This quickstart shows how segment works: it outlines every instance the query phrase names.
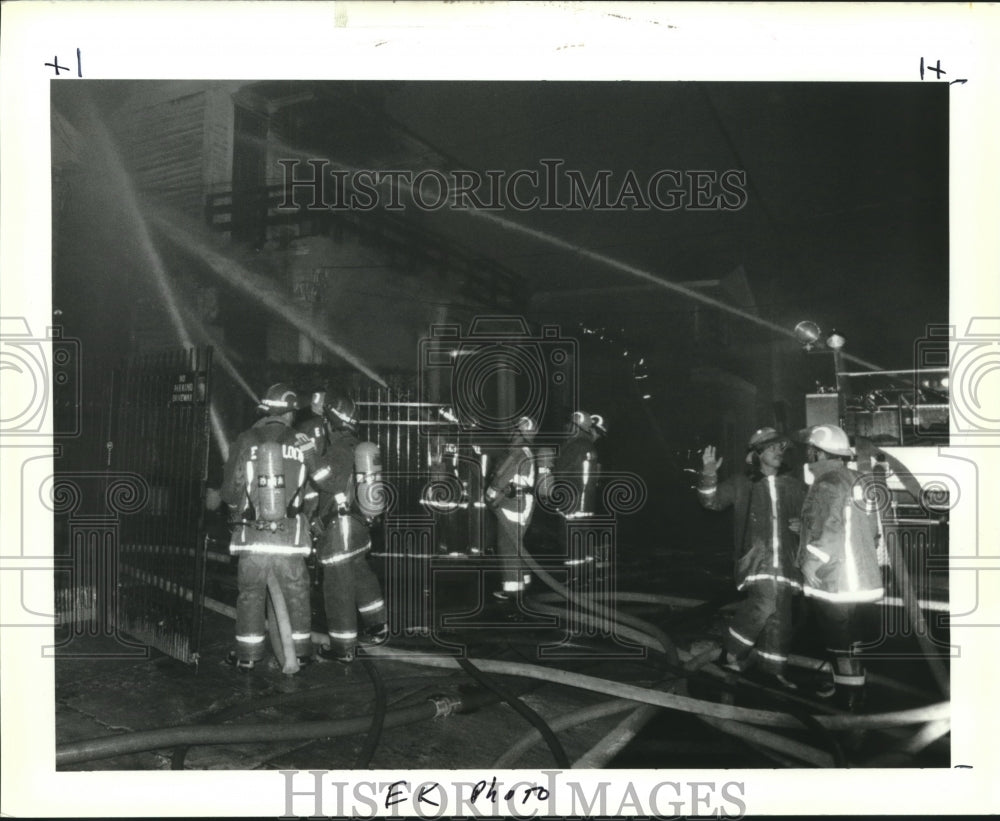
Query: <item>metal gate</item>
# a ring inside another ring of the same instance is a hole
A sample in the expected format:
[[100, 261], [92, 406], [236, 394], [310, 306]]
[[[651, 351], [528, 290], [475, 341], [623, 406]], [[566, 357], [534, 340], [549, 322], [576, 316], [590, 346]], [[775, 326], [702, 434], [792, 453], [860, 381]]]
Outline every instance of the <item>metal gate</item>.
[[423, 513], [419, 503], [423, 487], [429, 472], [433, 443], [427, 432], [437, 426], [437, 405], [419, 401], [410, 379], [391, 379], [387, 387], [370, 384], [355, 387], [360, 438], [378, 444], [382, 455], [384, 472], [391, 485], [393, 515], [411, 516]]
[[[101, 462], [56, 473], [63, 492], [90, 498], [77, 506], [67, 520], [69, 581], [56, 591], [60, 614], [72, 635], [104, 633], [117, 639], [124, 651], [138, 646], [124, 637], [129, 636], [185, 662], [196, 661], [201, 635], [205, 573], [202, 525], [208, 453], [211, 349], [190, 349], [133, 357], [113, 369], [110, 382], [91, 388], [103, 391], [104, 412], [85, 422], [82, 436], [89, 441], [85, 451], [93, 454], [103, 439]], [[102, 398], [90, 398], [91, 404], [101, 405]]]
[[120, 558], [120, 624], [124, 632], [185, 662], [196, 660], [201, 636], [205, 576], [205, 554], [201, 543], [208, 453], [211, 359], [211, 349], [192, 349], [142, 357], [127, 363], [116, 373], [114, 426], [109, 444], [109, 467], [143, 476], [149, 488], [146, 506], [123, 522]]

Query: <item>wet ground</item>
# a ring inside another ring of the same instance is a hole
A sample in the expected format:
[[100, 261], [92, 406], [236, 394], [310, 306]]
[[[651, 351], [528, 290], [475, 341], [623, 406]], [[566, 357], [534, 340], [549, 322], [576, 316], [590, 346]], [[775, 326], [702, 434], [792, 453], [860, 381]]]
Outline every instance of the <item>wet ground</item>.
[[[418, 719], [413, 723], [372, 729], [380, 689], [388, 717], [417, 712], [436, 696], [488, 700], [488, 687], [462, 670], [427, 667], [391, 656], [363, 657], [347, 667], [330, 661], [308, 666], [295, 676], [284, 675], [274, 660], [245, 676], [222, 663], [232, 643], [233, 622], [222, 614], [207, 613], [197, 665], [184, 664], [152, 650], [133, 658], [111, 658], [123, 649], [112, 637], [78, 637], [66, 648], [85, 657], [59, 656], [56, 665], [56, 744], [182, 725], [200, 728], [199, 743], [186, 747], [179, 743], [59, 765], [64, 770], [233, 769], [462, 769], [487, 768], [533, 729], [527, 719], [497, 697], [470, 713]], [[490, 600], [495, 577], [476, 560], [456, 557], [435, 560], [433, 574], [424, 566], [411, 568], [408, 577], [428, 580], [417, 589], [386, 585], [395, 619], [388, 648], [439, 656], [464, 646], [470, 659], [538, 663], [641, 686], [665, 686], [670, 674], [664, 655], [646, 653], [599, 621], [584, 621], [575, 633], [530, 598], [527, 613]], [[621, 602], [620, 609], [665, 631], [684, 655], [718, 648], [732, 610], [723, 605], [734, 596], [725, 580], [728, 555], [678, 547], [648, 548], [620, 555], [613, 573], [615, 590], [676, 596], [676, 603]], [[804, 766], [739, 736], [718, 730], [687, 713], [659, 709], [623, 750], [601, 762], [608, 768]], [[932, 671], [912, 636], [888, 636], [867, 661], [870, 678], [867, 712], [897, 710], [941, 700]], [[896, 752], [917, 729], [834, 738], [813, 727], [785, 734], [828, 753], [836, 764], [950, 767], [947, 737], [910, 757]], [[491, 676], [547, 722], [610, 700], [610, 696], [523, 677]], [[724, 695], [740, 706], [820, 712], [830, 709], [824, 704], [792, 703], [761, 689], [753, 680], [733, 690], [712, 676], [694, 675], [687, 680], [688, 694], [718, 702]], [[557, 735], [568, 761], [575, 761], [613, 730], [628, 712], [579, 721]], [[307, 722], [339, 722], [359, 719], [356, 729], [346, 736], [278, 739], [276, 728]], [[539, 739], [506, 766], [542, 769], [557, 764], [554, 751]], [[262, 737], [251, 742], [217, 742], [212, 727], [261, 727]], [[802, 611], [794, 652], [820, 656], [807, 611]], [[211, 595], [232, 604], [236, 592], [220, 576], [210, 586]], [[815, 674], [797, 669], [790, 673], [805, 697], [816, 682]], [[533, 594], [545, 589], [536, 577]], [[385, 557], [372, 561], [385, 570]], [[711, 604], [691, 608], [698, 599]], [[872, 630], [879, 630], [873, 610]]]

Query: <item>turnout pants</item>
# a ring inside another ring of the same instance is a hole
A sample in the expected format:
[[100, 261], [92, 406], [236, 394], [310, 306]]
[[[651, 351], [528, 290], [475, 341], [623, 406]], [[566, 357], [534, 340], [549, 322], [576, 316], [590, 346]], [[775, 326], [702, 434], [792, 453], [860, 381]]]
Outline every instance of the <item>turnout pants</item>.
[[309, 590], [309, 575], [302, 555], [280, 555], [257, 553], [242, 553], [239, 558], [237, 575], [238, 593], [236, 608], [236, 640], [238, 661], [261, 661], [265, 655], [265, 603], [268, 573], [273, 574], [283, 594], [289, 616], [296, 656], [311, 655], [311, 636]]
[[381, 627], [387, 623], [387, 611], [378, 580], [367, 561], [367, 551], [347, 557], [343, 560], [323, 563], [323, 592], [328, 631], [332, 650], [343, 653], [354, 649], [358, 638], [358, 614], [365, 629]]
[[748, 661], [773, 674], [780, 674], [784, 671], [792, 635], [792, 603], [793, 591], [791, 587], [772, 578], [755, 580], [746, 585], [746, 597], [739, 607], [726, 635], [725, 650], [741, 662]]
[[508, 594], [524, 590], [526, 585], [530, 582], [530, 574], [526, 571], [521, 556], [523, 548], [523, 535], [528, 523], [522, 524], [507, 517], [502, 509], [496, 511], [497, 529], [497, 553], [502, 565], [502, 591]]
[[854, 602], [835, 603], [815, 598], [813, 602], [817, 617], [818, 625], [824, 639], [827, 651], [832, 657], [834, 668], [833, 677], [837, 698], [844, 706], [851, 707], [858, 705], [862, 700], [866, 680], [864, 668], [860, 659], [852, 654], [858, 639], [856, 633], [857, 628], [856, 607]]

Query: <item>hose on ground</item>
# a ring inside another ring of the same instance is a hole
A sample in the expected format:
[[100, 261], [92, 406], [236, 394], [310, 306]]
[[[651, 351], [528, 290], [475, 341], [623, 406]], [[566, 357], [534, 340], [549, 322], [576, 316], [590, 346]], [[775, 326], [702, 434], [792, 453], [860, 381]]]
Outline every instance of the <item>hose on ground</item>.
[[[562, 715], [548, 722], [553, 732], [561, 732], [598, 720], [632, 710], [634, 712], [634, 702], [626, 699], [614, 699]], [[531, 729], [496, 758], [491, 767], [501, 769], [511, 768], [522, 755], [543, 739], [541, 733], [536, 729]], [[578, 762], [572, 765], [576, 768], [583, 765]], [[619, 736], [620, 734], [613, 731], [610, 735]]]
[[819, 722], [814, 716], [800, 709], [789, 709], [790, 714], [800, 721], [812, 734], [817, 736], [825, 742], [831, 749], [833, 765], [837, 767], [847, 767], [848, 763], [842, 747], [833, 733]]
[[[594, 591], [587, 595], [597, 599], [613, 599], [619, 603], [634, 604], [653, 604], [686, 609], [708, 604], [705, 600], [661, 594], [639, 592], [619, 591], [605, 593]], [[551, 600], [556, 597], [563, 597], [557, 592], [545, 593], [536, 594], [539, 599], [546, 600]]]
[[481, 685], [496, 694], [541, 733], [559, 767], [569, 768], [569, 758], [555, 734], [542, 717], [513, 694], [502, 684], [490, 676], [485, 674], [464, 657], [457, 660], [460, 668]]
[[[689, 605], [699, 610], [716, 609], [731, 600], [731, 596], [723, 595], [709, 601], [685, 599], [657, 594], [635, 593], [598, 594], [598, 598], [612, 598], [625, 602], [659, 603]], [[809, 700], [784, 691], [741, 678], [740, 686], [760, 691], [780, 700], [800, 704], [810, 709], [818, 709], [829, 712], [839, 712], [822, 704], [818, 705]], [[923, 699], [932, 694], [877, 673], [869, 672], [868, 677], [873, 683], [892, 688]], [[816, 671], [828, 670], [830, 663], [805, 656], [790, 654], [788, 664]], [[633, 640], [653, 651], [657, 651], [656, 642], [648, 634], [618, 626], [617, 634], [621, 637]], [[540, 593], [535, 598], [534, 606], [541, 612], [559, 615], [565, 611], [538, 602], [558, 598], [562, 594], [557, 591], [550, 593]], [[711, 665], [707, 665], [704, 672], [717, 678], [725, 678], [728, 674]], [[687, 617], [686, 613], [680, 613], [680, 617]]]
[[361, 663], [372, 682], [375, 694], [375, 704], [371, 724], [362, 747], [358, 754], [354, 769], [368, 769], [380, 740], [387, 711], [387, 699], [386, 688], [381, 675], [373, 663], [367, 659], [362, 659]]
[[865, 762], [865, 766], [872, 767], [886, 767], [909, 766], [916, 757], [928, 747], [940, 740], [950, 731], [950, 722], [946, 720], [927, 722], [917, 733], [908, 737], [899, 748], [879, 753], [871, 757]]
[[[869, 670], [865, 672], [867, 680], [874, 684], [890, 688], [914, 697], [922, 699], [933, 697], [933, 693], [886, 676]], [[831, 662], [793, 653], [788, 656], [787, 663], [792, 666], [815, 672], [831, 672]]]
[[[681, 597], [666, 595], [623, 591], [607, 592], [589, 592], [588, 597], [600, 600], [612, 599], [619, 604], [649, 604], [677, 608], [665, 618], [670, 623], [691, 619], [704, 613], [716, 611], [737, 600], [736, 590], [729, 590], [708, 600]], [[535, 594], [537, 598], [545, 603], [562, 597], [558, 591]]]
[[[476, 660], [479, 670], [518, 677], [541, 679], [549, 682], [661, 706], [671, 709], [774, 727], [799, 728], [801, 724], [794, 717], [785, 713], [720, 704], [701, 699], [667, 693], [549, 667], [512, 662], [488, 660]], [[920, 708], [867, 715], [822, 715], [815, 718], [824, 726], [832, 730], [865, 729], [906, 725], [942, 719], [950, 716], [950, 702], [941, 702]], [[383, 647], [368, 649], [371, 655], [434, 667], [453, 668], [457, 666], [457, 660], [445, 657], [436, 657]]]
[[[642, 630], [626, 626], [615, 621], [615, 635], [620, 638], [630, 640], [647, 649], [665, 655], [669, 659], [669, 650], [664, 648], [664, 641]], [[529, 600], [532, 611], [542, 614], [558, 615], [565, 616], [567, 610], [550, 605], [540, 603], [534, 600]], [[668, 643], [667, 647], [672, 648], [674, 644]]]
[[726, 734], [778, 752], [778, 753], [818, 767], [829, 767], [833, 765], [833, 757], [829, 754], [785, 736], [749, 724], [731, 722], [708, 716], [701, 716], [702, 722]]
[[599, 616], [609, 617], [617, 623], [635, 628], [658, 641], [671, 662], [678, 665], [680, 664], [675, 645], [665, 632], [656, 626], [635, 617], [619, 613], [606, 607], [587, 601], [585, 597], [577, 596], [564, 585], [560, 583], [542, 568], [528, 553], [524, 551], [522, 558], [527, 567], [549, 587], [568, 601]]
[[[657, 712], [656, 706], [644, 705], [627, 717], [576, 763], [574, 767], [600, 768], [613, 758]], [[655, 633], [661, 647], [669, 647], [674, 657], [668, 665], [683, 678], [703, 667], [722, 676], [726, 675], [710, 665], [715, 653], [711, 652], [694, 668], [689, 662], [681, 666], [675, 646], [661, 629], [633, 617], [626, 618], [612, 609], [619, 634], [624, 638], [631, 638], [650, 649], [657, 650], [648, 639]], [[835, 738], [821, 725], [800, 709], [789, 710], [800, 722], [819, 735], [834, 752], [831, 760], [843, 762], [843, 753]], [[733, 599], [729, 593], [709, 601], [684, 600], [684, 605], [691, 605], [698, 614], [717, 609]], [[740, 684], [758, 689], [787, 702], [795, 702], [813, 707], [808, 701], [774, 689], [741, 679]], [[625, 594], [614, 596], [619, 601], [641, 601], [655, 603], [674, 603], [671, 598], [647, 594]], [[554, 593], [542, 593], [531, 603], [542, 612], [562, 612], [557, 609], [541, 604], [539, 600], [551, 600]], [[541, 577], [553, 589], [556, 596], [563, 596], [569, 591], [542, 572]], [[818, 761], [830, 759], [814, 748], [801, 745], [800, 758], [803, 750], [808, 750], [808, 760]], [[769, 734], [759, 734], [757, 742], [760, 746], [775, 747]], [[619, 625], [629, 621], [646, 629], [634, 632]], [[679, 615], [691, 619], [695, 614], [690, 611]], [[608, 608], [600, 608], [598, 612], [608, 612]]]
[[[240, 716], [266, 709], [287, 707], [321, 698], [328, 698], [339, 692], [356, 690], [356, 685], [352, 681], [278, 694], [248, 701], [241, 701], [201, 716], [201, 724], [222, 724]], [[192, 745], [183, 745], [176, 748], [171, 757], [171, 770], [183, 770], [187, 753]], [[426, 675], [398, 676], [389, 681], [393, 684], [429, 683]], [[449, 674], [437, 678], [451, 682], [456, 674]]]
[[[826, 727], [801, 708], [829, 710], [826, 706], [815, 705], [806, 699], [741, 678], [740, 685], [757, 689], [795, 706], [789, 709], [789, 718], [805, 726], [822, 740], [824, 745], [830, 748], [832, 755], [802, 744], [793, 754], [802, 760], [814, 763], [830, 761], [845, 767], [846, 761], [842, 749], [837, 740]], [[606, 760], [622, 748], [655, 713], [657, 709], [641, 707], [604, 738], [594, 749], [595, 755], [586, 758], [587, 766], [595, 766], [596, 750], [602, 746], [613, 753]], [[664, 636], [665, 641], [656, 641], [648, 633], [629, 630], [618, 625], [620, 614], [615, 613], [615, 621], [619, 634], [624, 638], [633, 638], [648, 649], [657, 650], [656, 644], [663, 646], [670, 642], [662, 632], [643, 622], [642, 626], [656, 630]], [[551, 593], [542, 593], [530, 603], [542, 612], [561, 614], [561, 610], [542, 604], [540, 600], [553, 598]], [[757, 734], [756, 744], [775, 749], [771, 734]], [[542, 572], [543, 580], [554, 588], [554, 594], [561, 597], [566, 589]], [[698, 610], [720, 607], [720, 602], [714, 600], [710, 602], [699, 602]], [[705, 665], [708, 673], [726, 678], [725, 673], [711, 665]], [[631, 599], [646, 599], [645, 594], [625, 595]], [[682, 676], [690, 674], [691, 670], [679, 671]], [[672, 642], [666, 645], [673, 648]]]
[[[297, 722], [285, 724], [268, 723], [247, 725], [186, 725], [107, 736], [58, 745], [56, 749], [56, 767], [133, 753], [181, 746], [308, 740], [357, 735], [368, 731], [373, 723], [371, 715], [330, 721]], [[385, 716], [383, 728], [393, 728], [459, 712], [467, 712], [497, 702], [494, 693], [479, 691], [458, 696], [438, 696], [409, 707], [388, 711]]]
[[[92, 739], [59, 745], [56, 750], [56, 766], [65, 765], [148, 750], [167, 748], [184, 745], [246, 743], [315, 739], [354, 735], [368, 731], [371, 725], [371, 716], [331, 721], [301, 722], [287, 724], [221, 725], [182, 726]], [[384, 726], [393, 727], [433, 718], [439, 712], [433, 703], [428, 702], [387, 714]]]
[[[634, 702], [622, 699], [612, 699], [571, 712], [550, 720], [548, 723], [553, 732], [562, 732], [587, 723], [634, 709]], [[511, 769], [521, 756], [544, 738], [538, 729], [531, 729], [516, 741], [495, 759], [491, 766], [495, 769]]]
[[572, 769], [601, 769], [634, 739], [642, 729], [662, 708], [657, 706], [645, 704], [633, 709], [631, 713], [623, 719], [607, 734], [581, 756], [572, 763]]
[[[644, 704], [637, 708], [573, 763], [573, 769], [602, 769], [635, 738], [642, 729], [662, 708], [652, 705]], [[716, 655], [714, 649], [686, 660], [682, 666], [683, 676], [693, 673], [714, 659]], [[686, 695], [686, 679], [682, 677], [668, 684], [666, 689], [671, 690], [676, 688]]]

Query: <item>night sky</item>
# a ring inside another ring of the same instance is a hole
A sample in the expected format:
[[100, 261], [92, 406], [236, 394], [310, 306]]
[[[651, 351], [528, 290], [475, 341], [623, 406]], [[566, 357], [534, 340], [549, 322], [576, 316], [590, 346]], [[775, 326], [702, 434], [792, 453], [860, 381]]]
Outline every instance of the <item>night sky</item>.
[[[672, 281], [720, 278], [742, 264], [762, 315], [787, 328], [806, 318], [845, 334], [851, 351], [886, 368], [905, 367], [926, 323], [948, 321], [948, 103], [946, 87], [916, 84], [772, 83], [410, 83], [388, 97], [388, 111], [424, 139], [469, 168], [537, 168], [541, 158], [558, 158], [586, 173], [606, 167], [619, 179], [631, 168], [642, 181], [659, 169], [745, 170], [747, 203], [738, 210], [539, 211], [509, 217]], [[630, 285], [630, 276], [533, 239], [522, 241], [508, 231], [493, 253], [542, 290]]]
[[[483, 216], [443, 208], [429, 213], [410, 207], [405, 216], [524, 277], [530, 292], [625, 287], [649, 283], [576, 250], [583, 249], [676, 283], [717, 279], [742, 266], [750, 284], [759, 315], [787, 329], [803, 318], [840, 331], [848, 340], [846, 351], [887, 368], [907, 367], [926, 325], [948, 321], [948, 87], [942, 84], [888, 83], [404, 82], [308, 83], [331, 97], [331, 130], [298, 147], [306, 153], [364, 169], [499, 171], [507, 178], [519, 169], [540, 171], [545, 160], [588, 180], [603, 171], [614, 193], [630, 173], [643, 185], [659, 171], [724, 173], [743, 171], [739, 208], [641, 208], [634, 198], [623, 208], [502, 209]], [[610, 298], [606, 304], [608, 323], [622, 326], [646, 347], [655, 343], [660, 314], [624, 308]], [[55, 298], [107, 294], [101, 282], [83, 282], [85, 268], [57, 268]], [[86, 138], [88, 125], [80, 116], [80, 86], [54, 85], [52, 106]], [[83, 84], [107, 118], [139, 83], [115, 81]], [[64, 253], [121, 253], [90, 228], [58, 237]], [[307, 84], [269, 83], [271, 93], [293, 93]], [[557, 321], [574, 314], [574, 296], [566, 295]], [[694, 307], [681, 299], [673, 311]]]

